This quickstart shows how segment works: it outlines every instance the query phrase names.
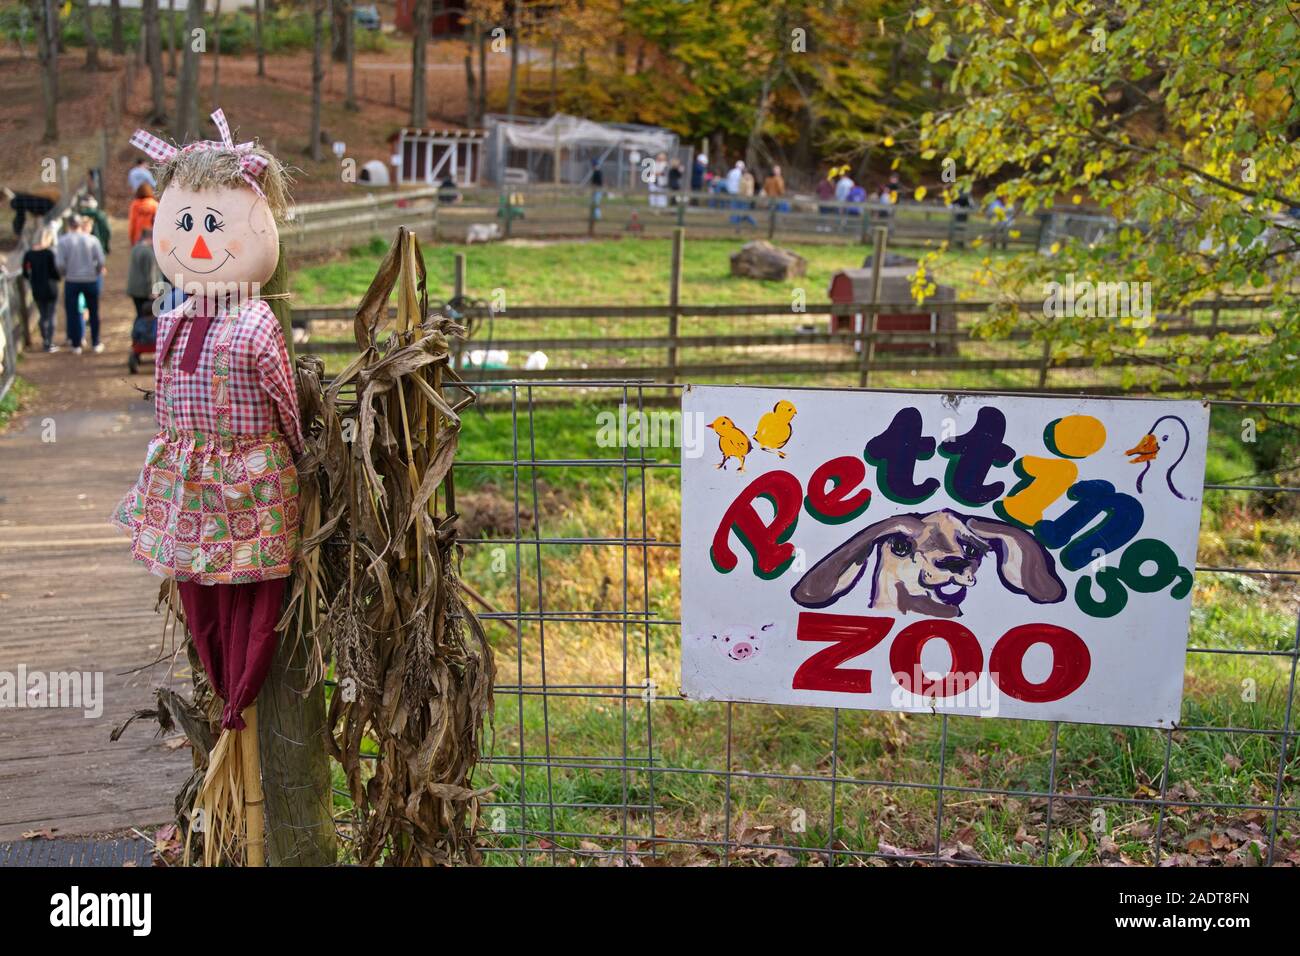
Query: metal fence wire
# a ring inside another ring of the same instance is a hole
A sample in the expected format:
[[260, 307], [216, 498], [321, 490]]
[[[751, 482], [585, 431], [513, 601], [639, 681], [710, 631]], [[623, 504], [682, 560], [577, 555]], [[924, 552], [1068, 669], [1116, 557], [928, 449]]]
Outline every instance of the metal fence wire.
[[[485, 383], [482, 415], [471, 410], [455, 478], [462, 525], [463, 575], [492, 608], [481, 615], [497, 650], [496, 718], [475, 782], [496, 787], [481, 809], [482, 842], [487, 863], [632, 865], [660, 863], [1015, 865], [1236, 863], [1258, 865], [1299, 863], [1293, 714], [1298, 652], [1296, 541], [1256, 520], [1261, 508], [1279, 516], [1277, 528], [1295, 528], [1300, 489], [1285, 467], [1207, 484], [1181, 727], [1165, 729], [684, 700], [679, 688], [680, 453], [673, 447], [610, 447], [595, 436], [618, 413], [674, 413], [681, 386], [645, 383], [573, 381]], [[1249, 423], [1295, 438], [1300, 405], [1215, 401], [1211, 443]]]

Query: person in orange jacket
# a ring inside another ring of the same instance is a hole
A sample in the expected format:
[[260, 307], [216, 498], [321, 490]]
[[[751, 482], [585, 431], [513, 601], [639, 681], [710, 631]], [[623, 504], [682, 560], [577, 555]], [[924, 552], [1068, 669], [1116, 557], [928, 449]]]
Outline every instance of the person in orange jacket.
[[148, 183], [141, 183], [136, 190], [136, 197], [132, 202], [129, 209], [128, 229], [131, 247], [134, 247], [145, 230], [152, 230], [158, 205], [153, 189]]

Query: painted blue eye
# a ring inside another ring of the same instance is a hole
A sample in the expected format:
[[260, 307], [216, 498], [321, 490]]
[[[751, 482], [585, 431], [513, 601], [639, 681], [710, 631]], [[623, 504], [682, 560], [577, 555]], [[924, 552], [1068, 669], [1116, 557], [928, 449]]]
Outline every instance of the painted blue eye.
[[192, 215], [187, 212], [182, 215], [178, 220], [176, 224], [177, 228], [187, 231], [191, 231], [193, 227], [194, 223]]
[[224, 224], [216, 218], [213, 214], [209, 213], [204, 220], [204, 228], [211, 233], [219, 230], [223, 228]]

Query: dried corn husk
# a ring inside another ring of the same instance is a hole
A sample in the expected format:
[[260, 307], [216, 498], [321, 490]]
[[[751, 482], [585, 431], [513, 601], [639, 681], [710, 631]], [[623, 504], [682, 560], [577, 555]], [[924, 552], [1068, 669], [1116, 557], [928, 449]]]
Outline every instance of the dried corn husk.
[[[471, 859], [479, 793], [469, 787], [485, 716], [490, 712], [494, 666], [483, 630], [464, 602], [455, 572], [455, 510], [451, 471], [463, 410], [474, 398], [449, 366], [449, 337], [462, 335], [464, 329], [439, 316], [426, 317], [425, 266], [414, 234], [402, 228], [356, 314], [357, 358], [325, 388], [320, 360], [306, 357], [298, 362], [299, 390], [309, 449], [300, 462], [303, 556], [283, 625], [289, 640], [300, 634], [313, 642], [311, 657], [323, 674], [327, 654], [333, 658], [337, 684], [329, 708], [330, 754], [342, 764], [355, 807], [354, 852], [360, 864], [431, 865]], [[398, 309], [393, 334], [380, 345], [376, 340], [394, 290]], [[362, 742], [372, 741], [378, 759], [362, 758]]]

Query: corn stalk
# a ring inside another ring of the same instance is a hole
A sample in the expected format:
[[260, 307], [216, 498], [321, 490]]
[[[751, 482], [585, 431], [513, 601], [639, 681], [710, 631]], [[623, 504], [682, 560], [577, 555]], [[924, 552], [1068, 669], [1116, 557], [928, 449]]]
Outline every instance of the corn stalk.
[[[289, 611], [301, 624], [286, 631], [310, 636], [319, 650], [311, 654], [323, 670], [327, 651], [335, 663], [336, 686], [329, 705], [327, 748], [344, 769], [355, 809], [352, 854], [363, 865], [435, 865], [473, 860], [479, 792], [470, 785], [486, 714], [490, 714], [494, 665], [482, 627], [465, 605], [456, 575], [455, 506], [451, 472], [463, 411], [475, 398], [450, 366], [450, 337], [463, 336], [463, 328], [440, 316], [428, 316], [424, 261], [415, 235], [402, 227], [355, 315], [358, 356], [326, 388], [319, 359], [305, 358], [297, 363], [308, 449], [300, 465], [304, 543], [302, 571], [296, 577]], [[394, 292], [398, 309], [391, 336], [378, 340]]]

